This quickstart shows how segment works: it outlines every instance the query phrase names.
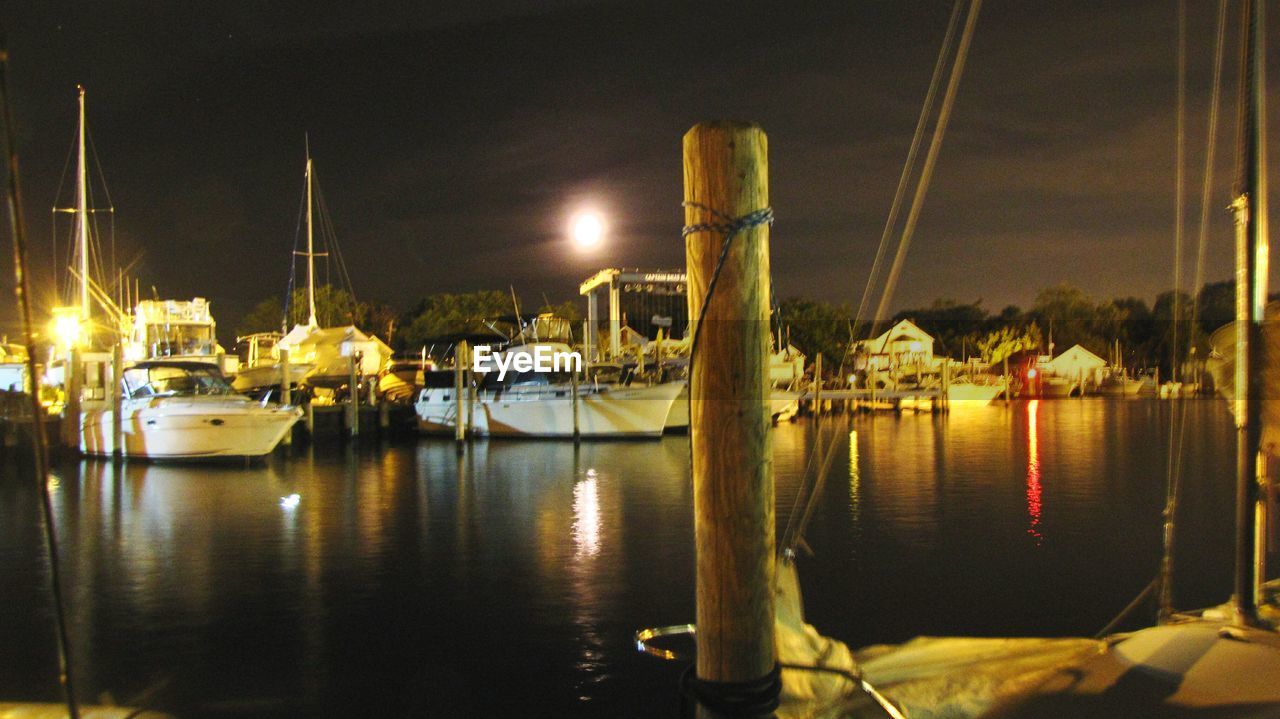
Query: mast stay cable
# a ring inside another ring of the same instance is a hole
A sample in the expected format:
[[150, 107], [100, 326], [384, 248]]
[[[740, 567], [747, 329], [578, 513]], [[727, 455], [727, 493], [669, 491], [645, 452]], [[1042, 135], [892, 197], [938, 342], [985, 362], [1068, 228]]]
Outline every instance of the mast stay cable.
[[16, 147], [8, 81], [8, 63], [7, 42], [0, 36], [0, 94], [3, 100], [3, 112], [5, 152], [8, 162], [8, 207], [13, 249], [15, 285], [14, 291], [21, 318], [27, 354], [27, 366], [32, 418], [34, 475], [40, 498], [50, 583], [58, 641], [60, 680], [68, 713], [71, 719], [78, 719], [79, 713], [75, 695], [65, 605], [61, 588], [61, 576], [52, 503], [49, 492], [49, 467], [47, 429], [42, 419], [43, 410], [36, 387], [36, 351], [31, 312], [29, 279], [26, 261], [25, 230], [19, 180], [19, 161]]

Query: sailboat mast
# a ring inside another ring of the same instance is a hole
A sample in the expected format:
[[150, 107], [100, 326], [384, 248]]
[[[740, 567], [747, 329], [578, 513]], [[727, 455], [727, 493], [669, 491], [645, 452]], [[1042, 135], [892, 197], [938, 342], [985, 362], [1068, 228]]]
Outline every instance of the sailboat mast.
[[306, 199], [307, 207], [306, 214], [307, 236], [307, 265], [309, 317], [308, 324], [312, 327], [318, 327], [315, 296], [314, 273], [313, 220], [313, 169], [308, 147], [306, 166]]
[[1252, 0], [1248, 4], [1243, 86], [1247, 100], [1244, 115], [1242, 181], [1239, 195], [1234, 202], [1237, 241], [1236, 296], [1237, 355], [1236, 359], [1237, 447], [1237, 481], [1235, 577], [1232, 605], [1237, 623], [1256, 624], [1258, 597], [1265, 572], [1266, 508], [1261, 490], [1265, 478], [1265, 462], [1260, 460], [1263, 384], [1261, 373], [1264, 349], [1262, 331], [1266, 298], [1269, 245], [1266, 216], [1264, 77], [1264, 26], [1262, 0]]
[[86, 153], [85, 102], [85, 91], [83, 86], [77, 86], [79, 109], [77, 176], [76, 206], [77, 228], [77, 244], [79, 257], [80, 291], [80, 317], [83, 323], [87, 323], [90, 318], [89, 271], [89, 242], [87, 185], [88, 181]]

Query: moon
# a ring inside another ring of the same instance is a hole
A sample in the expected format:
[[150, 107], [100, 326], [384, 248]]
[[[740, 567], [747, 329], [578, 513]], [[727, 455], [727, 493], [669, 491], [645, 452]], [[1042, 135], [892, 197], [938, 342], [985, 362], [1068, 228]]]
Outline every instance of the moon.
[[572, 218], [570, 226], [570, 236], [574, 244], [580, 249], [586, 250], [594, 248], [602, 241], [605, 231], [604, 221], [599, 214], [591, 211], [580, 212]]

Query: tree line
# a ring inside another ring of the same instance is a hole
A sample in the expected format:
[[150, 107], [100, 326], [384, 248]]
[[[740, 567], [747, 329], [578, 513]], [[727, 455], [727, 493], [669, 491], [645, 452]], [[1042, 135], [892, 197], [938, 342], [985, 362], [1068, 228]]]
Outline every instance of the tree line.
[[[1234, 280], [1207, 283], [1195, 293], [1167, 291], [1159, 294], [1152, 305], [1137, 297], [1099, 299], [1068, 283], [1054, 285], [1038, 291], [1030, 310], [1010, 305], [992, 313], [979, 299], [968, 303], [939, 298], [926, 306], [902, 310], [890, 318], [856, 327], [851, 306], [795, 297], [781, 300], [775, 314], [776, 329], [808, 357], [820, 352], [830, 358], [845, 356], [853, 339], [866, 339], [874, 324], [881, 333], [901, 319], [909, 319], [935, 338], [935, 353], [958, 359], [974, 357], [994, 363], [1015, 352], [1034, 350], [1055, 355], [1078, 343], [1103, 358], [1111, 359], [1118, 341], [1124, 365], [1137, 369], [1160, 367], [1163, 375], [1170, 367], [1176, 331], [1180, 357], [1207, 354], [1207, 335], [1234, 317]], [[583, 316], [580, 299], [526, 305], [512, 293], [494, 290], [429, 294], [403, 312], [382, 301], [356, 301], [347, 291], [324, 284], [316, 290], [317, 318], [322, 327], [352, 324], [377, 335], [398, 351], [413, 350], [459, 336], [510, 332], [517, 304], [525, 314], [551, 311], [578, 326]], [[294, 290], [286, 313], [282, 297], [266, 298], [245, 315], [237, 326], [237, 334], [285, 329], [306, 322], [308, 311], [304, 290]]]
[[[396, 351], [416, 350], [421, 347], [449, 342], [458, 336], [493, 335], [512, 332], [517, 305], [527, 317], [529, 311], [519, 298], [511, 293], [494, 290], [485, 290], [467, 293], [437, 293], [421, 299], [405, 311], [399, 311], [389, 304], [381, 301], [358, 301], [346, 290], [328, 285], [319, 285], [315, 291], [317, 322], [323, 327], [353, 325], [382, 339]], [[309, 311], [305, 289], [295, 289], [289, 299], [287, 313], [281, 297], [266, 298], [256, 305], [235, 325], [238, 336], [261, 332], [282, 331], [307, 322]], [[572, 300], [553, 305], [544, 299], [544, 303], [531, 307], [534, 312], [552, 312], [577, 324], [583, 317], [578, 304]]]
[[1138, 297], [1097, 299], [1078, 287], [1063, 282], [1038, 291], [1030, 310], [1011, 305], [993, 313], [983, 306], [981, 299], [966, 303], [941, 298], [926, 306], [902, 310], [890, 318], [875, 323], [864, 320], [858, 328], [849, 305], [794, 298], [781, 301], [778, 314], [789, 333], [791, 343], [808, 355], [821, 351], [827, 357], [843, 357], [853, 338], [866, 339], [872, 330], [883, 332], [902, 319], [908, 319], [935, 338], [934, 353], [961, 359], [972, 357], [994, 363], [1015, 352], [1032, 350], [1055, 355], [1077, 344], [1105, 359], [1111, 359], [1118, 341], [1123, 365], [1137, 369], [1160, 367], [1163, 375], [1171, 368], [1175, 340], [1181, 360], [1208, 354], [1208, 335], [1234, 318], [1234, 280], [1207, 283], [1194, 294], [1170, 290], [1158, 294], [1153, 305]]

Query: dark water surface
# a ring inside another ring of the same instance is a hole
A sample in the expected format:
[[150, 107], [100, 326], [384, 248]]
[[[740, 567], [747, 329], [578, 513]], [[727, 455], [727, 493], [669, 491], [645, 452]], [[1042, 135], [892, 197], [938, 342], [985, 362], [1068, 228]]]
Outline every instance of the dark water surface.
[[[637, 655], [630, 640], [636, 628], [693, 621], [693, 543], [686, 437], [670, 437], [658, 442], [605, 442], [479, 441], [459, 460], [450, 441], [428, 440], [293, 449], [256, 466], [77, 463], [59, 466], [54, 497], [81, 695], [132, 703], [149, 690], [155, 706], [186, 716], [278, 716], [346, 713], [361, 716], [674, 716], [677, 666]], [[1169, 402], [1085, 400], [993, 406], [932, 416], [837, 417], [780, 426], [774, 435], [780, 530], [790, 520], [816, 434], [835, 448], [808, 535], [815, 554], [799, 561], [808, 617], [823, 632], [858, 646], [928, 634], [1094, 634], [1149, 581], [1157, 569], [1169, 436]], [[58, 697], [53, 630], [35, 493], [23, 470], [9, 463], [0, 482], [0, 699], [54, 700]], [[1187, 608], [1225, 600], [1230, 586], [1234, 430], [1221, 402], [1187, 402], [1177, 602]]]

